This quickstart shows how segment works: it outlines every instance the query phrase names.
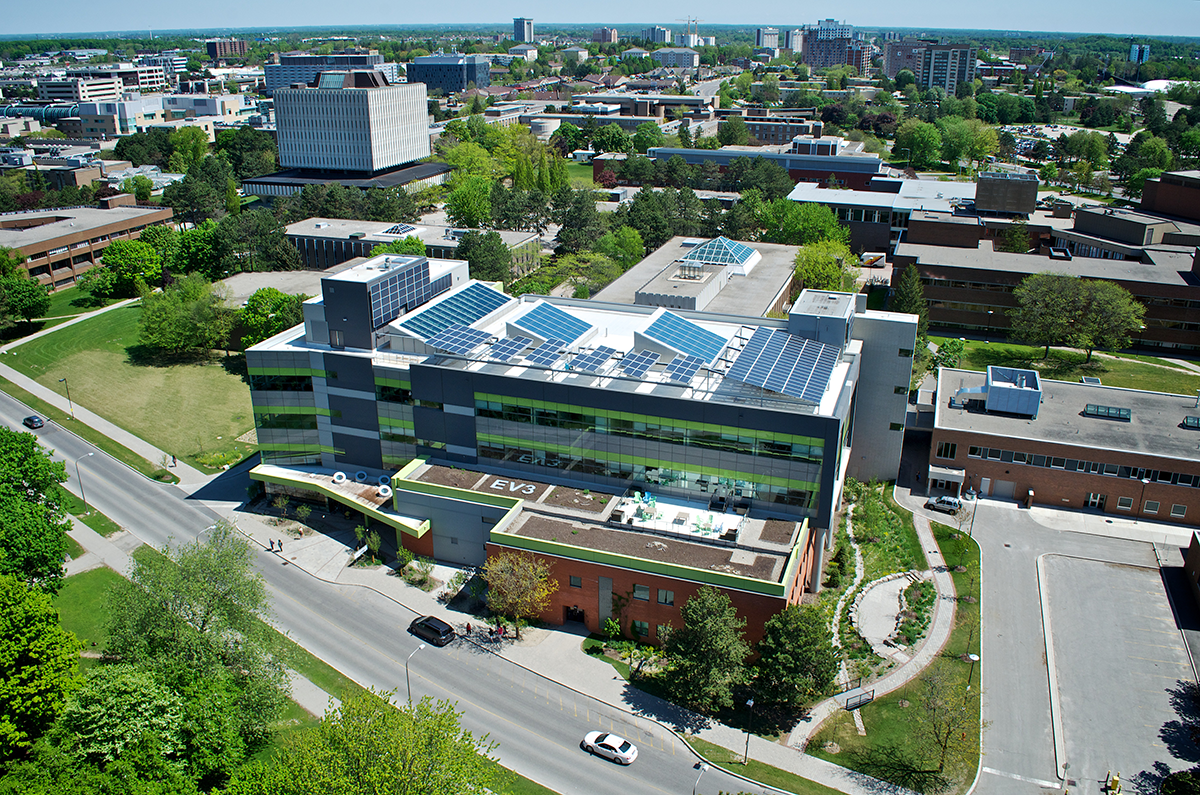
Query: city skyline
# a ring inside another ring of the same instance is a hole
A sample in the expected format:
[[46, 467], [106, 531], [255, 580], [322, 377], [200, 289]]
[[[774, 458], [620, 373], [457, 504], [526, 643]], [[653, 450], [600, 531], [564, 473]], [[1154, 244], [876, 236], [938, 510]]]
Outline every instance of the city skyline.
[[[348, 18], [344, 10], [310, 0], [260, 0], [250, 5], [221, 0], [198, 7], [169, 7], [140, 0], [112, 6], [98, 6], [78, 0], [64, 0], [53, 17], [53, 28], [44, 10], [30, 5], [13, 8], [5, 22], [9, 37], [165, 30], [320, 26], [345, 28], [370, 25], [407, 26], [445, 23], [442, 10], [432, 6], [398, 9], [390, 4], [372, 3], [357, 7], [358, 17]], [[1171, 36], [1187, 30], [1200, 31], [1200, 0], [1188, 0], [1142, 4], [1133, 20], [1128, 5], [1112, 0], [1085, 3], [1079, 0], [1048, 6], [1024, 0], [1008, 5], [999, 19], [990, 7], [937, 0], [915, 9], [877, 0], [869, 0], [844, 19], [850, 24], [870, 28], [913, 28], [1015, 31], [1054, 31], [1131, 36]], [[594, 7], [580, 8], [577, 13], [543, 0], [514, 4], [501, 16], [494, 5], [470, 0], [454, 14], [457, 20], [511, 30], [511, 17], [526, 16], [543, 25], [672, 25], [677, 13], [699, 18], [708, 25], [787, 26], [814, 22], [828, 12], [814, 12], [810, 18], [799, 18], [794, 6], [777, 3], [764, 4], [750, 14], [710, 0], [689, 4], [686, 13], [662, 9], [666, 19], [597, 19]], [[998, 25], [998, 21], [1020, 21], [1020, 25], [1011, 28]]]

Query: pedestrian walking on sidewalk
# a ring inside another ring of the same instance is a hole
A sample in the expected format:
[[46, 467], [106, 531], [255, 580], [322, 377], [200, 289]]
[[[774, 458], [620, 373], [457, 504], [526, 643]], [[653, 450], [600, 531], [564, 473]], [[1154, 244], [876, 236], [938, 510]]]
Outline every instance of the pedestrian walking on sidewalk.
[[269, 539], [269, 551], [275, 552], [275, 543], [273, 539]]
[[277, 551], [281, 553], [283, 552], [283, 542], [280, 538], [277, 542]]

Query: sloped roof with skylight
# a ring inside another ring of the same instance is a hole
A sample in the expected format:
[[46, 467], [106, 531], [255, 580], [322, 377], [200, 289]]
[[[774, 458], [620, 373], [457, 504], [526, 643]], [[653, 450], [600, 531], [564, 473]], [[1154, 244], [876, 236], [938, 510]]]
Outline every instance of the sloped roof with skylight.
[[752, 259], [756, 253], [754, 249], [742, 243], [721, 236], [710, 240], [694, 248], [680, 259], [684, 262], [723, 265], [744, 265]]

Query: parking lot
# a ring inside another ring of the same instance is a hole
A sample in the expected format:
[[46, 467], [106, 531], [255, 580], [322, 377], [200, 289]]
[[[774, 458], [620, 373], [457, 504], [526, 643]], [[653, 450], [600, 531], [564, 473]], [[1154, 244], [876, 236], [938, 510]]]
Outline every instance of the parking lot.
[[1176, 771], [1190, 765], [1188, 760], [1175, 759], [1160, 735], [1163, 726], [1178, 718], [1170, 698], [1191, 676], [1191, 666], [1157, 569], [1048, 554], [1043, 560], [1044, 597], [1049, 603], [1064, 755], [1058, 761], [1070, 763], [1068, 778], [1077, 779], [1079, 791], [1095, 792], [1108, 771], [1122, 771], [1124, 781], [1163, 762]]

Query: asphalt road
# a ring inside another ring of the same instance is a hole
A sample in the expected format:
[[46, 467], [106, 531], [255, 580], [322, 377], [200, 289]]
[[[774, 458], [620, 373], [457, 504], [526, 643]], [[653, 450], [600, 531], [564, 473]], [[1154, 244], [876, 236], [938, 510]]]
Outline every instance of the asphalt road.
[[[696, 758], [677, 738], [657, 724], [603, 704], [529, 672], [460, 639], [444, 649], [430, 646], [413, 657], [410, 668], [414, 698], [424, 695], [453, 700], [463, 713], [463, 727], [500, 743], [496, 753], [504, 765], [564, 795], [644, 795], [687, 792], [697, 777]], [[370, 590], [325, 583], [265, 552], [256, 560], [272, 595], [276, 625], [309, 651], [360, 683], [381, 690], [399, 689], [398, 697], [404, 698], [405, 661], [419, 643], [405, 631], [414, 613]], [[171, 539], [186, 543], [219, 519], [218, 514], [177, 488], [149, 481], [52, 422], [36, 433], [43, 444], [68, 463], [70, 489], [79, 494], [74, 463], [78, 458], [88, 502], [146, 543], [159, 548]], [[583, 752], [578, 745], [584, 734], [599, 727], [626, 736], [639, 746], [639, 758], [632, 766], [622, 767]], [[238, 502], [249, 481], [242, 472], [222, 477], [196, 495], [205, 500]], [[703, 775], [698, 793], [764, 791], [714, 767]], [[31, 412], [7, 395], [0, 393], [0, 422], [24, 431], [19, 420]]]

